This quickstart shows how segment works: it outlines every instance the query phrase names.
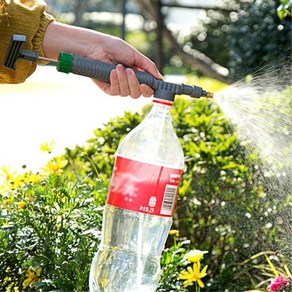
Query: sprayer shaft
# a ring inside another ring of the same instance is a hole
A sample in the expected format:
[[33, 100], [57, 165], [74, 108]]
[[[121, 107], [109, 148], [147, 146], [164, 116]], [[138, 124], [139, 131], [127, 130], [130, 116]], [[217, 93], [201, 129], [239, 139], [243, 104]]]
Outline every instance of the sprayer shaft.
[[[58, 71], [66, 73], [71, 73], [97, 79], [106, 82], [110, 82], [110, 72], [117, 67], [113, 64], [110, 64], [73, 55], [68, 53], [62, 52], [59, 56], [57, 67]], [[157, 79], [150, 73], [134, 70], [135, 73], [140, 83], [146, 84], [156, 91], [156, 90], [169, 92], [171, 94], [176, 95], [187, 95], [193, 97], [198, 98], [209, 95], [210, 98], [212, 96], [200, 87], [194, 85], [176, 84]]]
[[44, 57], [40, 57], [37, 59], [44, 61], [52, 63], [53, 65], [57, 65], [58, 63], [58, 61], [54, 59]]
[[[40, 56], [38, 52], [22, 49], [22, 45], [26, 40], [25, 35], [13, 35], [7, 54], [5, 58], [4, 65], [8, 68], [15, 70], [15, 62], [20, 59], [36, 63], [40, 60], [55, 64], [59, 72], [70, 73], [70, 72], [75, 74], [93, 78], [106, 82], [110, 82], [110, 74], [112, 70], [116, 68], [116, 65], [102, 62], [77, 56], [73, 56], [71, 53], [61, 52], [59, 55], [58, 61], [48, 58]], [[154, 96], [156, 97], [173, 101], [176, 94], [177, 95], [187, 95], [191, 97], [199, 98], [203, 96], [208, 97], [213, 97], [213, 94], [202, 89], [202, 88], [195, 85], [176, 84], [157, 79], [150, 73], [134, 70], [137, 78], [141, 84], [145, 84], [151, 87], [154, 91]]]

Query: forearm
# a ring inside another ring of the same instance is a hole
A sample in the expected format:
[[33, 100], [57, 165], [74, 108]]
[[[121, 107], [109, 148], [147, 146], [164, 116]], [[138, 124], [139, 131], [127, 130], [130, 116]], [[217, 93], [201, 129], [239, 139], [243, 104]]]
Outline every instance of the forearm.
[[[47, 27], [42, 46], [44, 54], [47, 58], [57, 59], [61, 51], [73, 53], [73, 55], [83, 57], [108, 63], [121, 64], [126, 67], [135, 68], [139, 68], [152, 74], [157, 78], [163, 78], [158, 71], [154, 63], [149, 59], [120, 38], [101, 33], [93, 30], [67, 25], [56, 22], [52, 22]], [[103, 91], [111, 95], [120, 95], [125, 96], [129, 95], [135, 98], [141, 95], [146, 96], [150, 96], [154, 93], [151, 88], [145, 85], [140, 85], [133, 71], [130, 69], [125, 70], [124, 66], [117, 66], [116, 70], [112, 70], [110, 77], [110, 83], [103, 82], [98, 80], [93, 80]]]
[[157, 70], [153, 63], [134, 48], [120, 38], [85, 28], [77, 27], [56, 22], [52, 22], [47, 27], [42, 46], [45, 56], [49, 58], [56, 59], [61, 51], [69, 52], [75, 55], [89, 58], [109, 63], [122, 64], [128, 67], [139, 67], [147, 71], [150, 67], [150, 73], [157, 75]]
[[102, 59], [106, 57], [107, 52], [105, 52], [106, 44], [105, 38], [108, 39], [111, 37], [101, 33], [91, 30], [85, 28], [77, 27], [56, 22], [53, 22], [48, 25], [43, 41], [43, 45], [42, 45], [45, 56], [53, 59], [57, 59], [60, 52], [63, 51], [72, 53], [76, 55], [84, 57], [97, 54], [98, 51], [100, 55], [99, 58]]

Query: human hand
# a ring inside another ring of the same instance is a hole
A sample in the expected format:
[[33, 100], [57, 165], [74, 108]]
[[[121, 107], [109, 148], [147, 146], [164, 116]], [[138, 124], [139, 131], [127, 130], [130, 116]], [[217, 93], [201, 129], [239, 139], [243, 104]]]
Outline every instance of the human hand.
[[110, 77], [110, 84], [97, 80], [93, 80], [97, 85], [108, 94], [112, 95], [131, 96], [132, 98], [136, 98], [142, 95], [146, 97], [153, 95], [153, 89], [144, 84], [140, 84], [134, 72], [131, 68], [135, 68], [137, 70], [142, 70], [154, 75], [155, 78], [161, 79], [163, 78], [152, 61], [124, 41], [119, 38], [99, 33], [99, 38], [101, 38], [102, 46], [92, 46], [92, 51], [90, 54], [89, 52], [90, 58], [96, 59], [98, 55], [104, 62], [117, 64], [116, 69], [111, 72]]
[[94, 83], [95, 83], [106, 93], [110, 95], [129, 96], [133, 98], [137, 98], [141, 96], [148, 97], [152, 96], [154, 92], [152, 88], [151, 88], [145, 84], [140, 84], [132, 68], [127, 68], [120, 64], [118, 64], [115, 69], [111, 71], [110, 76], [110, 83], [104, 82], [96, 79], [92, 79]]
[[106, 93], [110, 95], [130, 96], [135, 99], [140, 96], [149, 97], [153, 95], [153, 89], [144, 84], [140, 84], [132, 68], [145, 71], [151, 74], [156, 78], [161, 79], [163, 78], [152, 61], [121, 39], [91, 30], [62, 24], [55, 21], [48, 25], [44, 38], [43, 43], [44, 54], [49, 58], [57, 58], [61, 51], [71, 52], [75, 55], [105, 62], [117, 64], [116, 69], [112, 70], [110, 77], [110, 83], [103, 82], [95, 79], [93, 81]]

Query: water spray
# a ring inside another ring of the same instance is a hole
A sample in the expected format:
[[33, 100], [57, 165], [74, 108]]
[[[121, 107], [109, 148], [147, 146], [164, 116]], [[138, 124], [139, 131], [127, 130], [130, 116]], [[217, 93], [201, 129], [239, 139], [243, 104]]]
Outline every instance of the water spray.
[[[38, 52], [23, 49], [22, 46], [26, 41], [26, 37], [23, 35], [13, 35], [10, 44], [5, 60], [4, 65], [8, 68], [14, 70], [16, 69], [15, 62], [20, 59], [36, 63], [39, 60], [50, 62], [56, 66], [57, 71], [65, 73], [71, 73], [96, 79], [106, 82], [110, 82], [110, 74], [112, 70], [116, 68], [116, 65], [77, 56], [73, 56], [73, 54], [65, 52], [61, 52], [59, 55], [58, 60], [51, 59], [39, 56]], [[155, 92], [154, 96], [166, 100], [173, 101], [176, 94], [177, 95], [187, 95], [196, 98], [204, 97], [211, 98], [213, 97], [213, 93], [207, 91], [195, 85], [176, 84], [157, 79], [150, 73], [134, 70], [135, 75], [141, 84], [145, 84], [151, 87]]]

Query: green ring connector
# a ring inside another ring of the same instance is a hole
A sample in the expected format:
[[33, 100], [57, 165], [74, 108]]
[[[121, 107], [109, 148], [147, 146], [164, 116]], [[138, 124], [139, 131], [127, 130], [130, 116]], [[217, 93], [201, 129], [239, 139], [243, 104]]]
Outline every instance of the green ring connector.
[[59, 54], [57, 66], [57, 71], [65, 73], [67, 73], [67, 74], [71, 72], [71, 69], [73, 61], [73, 54], [64, 52], [62, 52]]

